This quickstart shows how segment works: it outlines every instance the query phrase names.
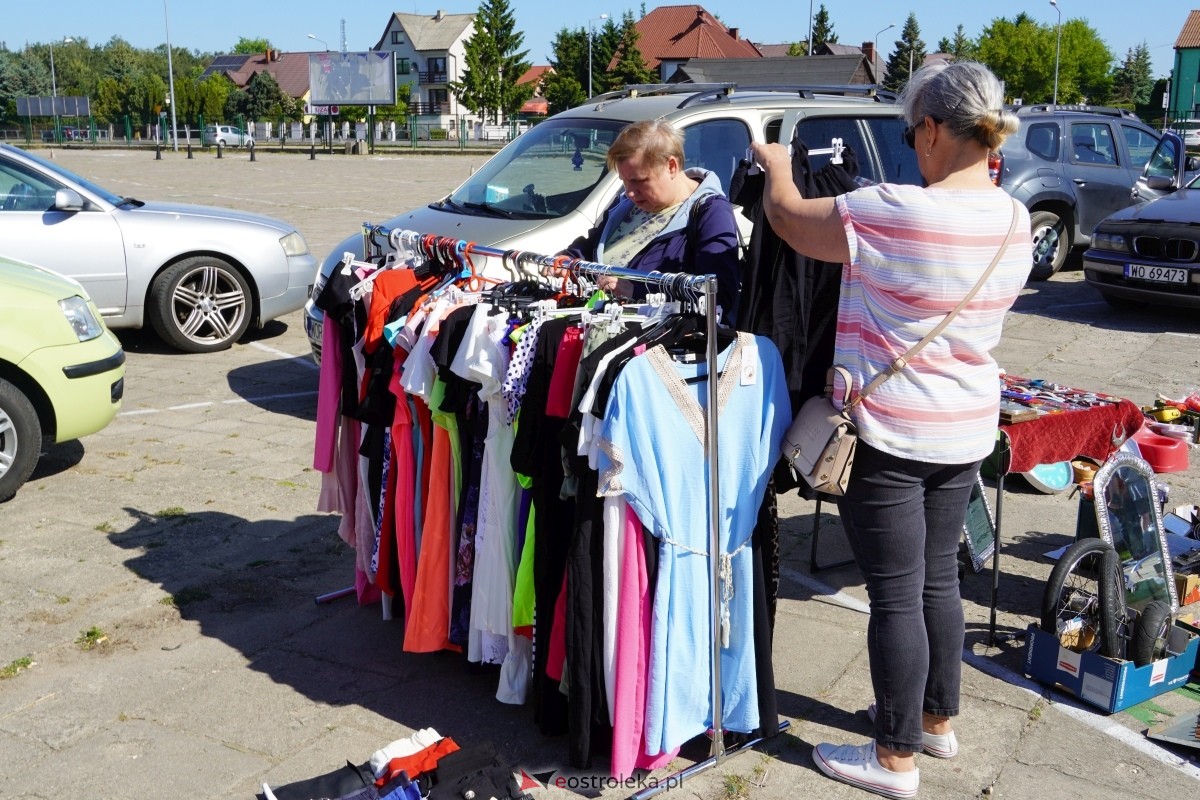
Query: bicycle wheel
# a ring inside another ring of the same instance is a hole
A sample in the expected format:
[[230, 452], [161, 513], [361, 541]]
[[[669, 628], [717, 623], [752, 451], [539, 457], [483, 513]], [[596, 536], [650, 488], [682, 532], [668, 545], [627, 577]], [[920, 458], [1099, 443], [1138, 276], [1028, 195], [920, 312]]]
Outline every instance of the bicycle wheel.
[[1124, 640], [1119, 629], [1124, 616], [1124, 584], [1119, 557], [1111, 545], [1099, 539], [1088, 538], [1077, 541], [1067, 549], [1050, 574], [1043, 596], [1041, 629], [1058, 637], [1063, 646], [1076, 652], [1097, 651], [1106, 656], [1117, 658], [1122, 656]]
[[1145, 606], [1133, 627], [1130, 646], [1130, 655], [1136, 666], [1144, 666], [1162, 657], [1165, 653], [1168, 635], [1172, 624], [1170, 603], [1162, 601], [1152, 601]]

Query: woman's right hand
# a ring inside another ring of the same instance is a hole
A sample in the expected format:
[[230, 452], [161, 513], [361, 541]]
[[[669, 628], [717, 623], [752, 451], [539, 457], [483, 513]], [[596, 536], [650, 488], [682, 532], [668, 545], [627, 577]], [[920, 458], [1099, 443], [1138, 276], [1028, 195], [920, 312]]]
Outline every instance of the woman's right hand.
[[778, 143], [765, 143], [753, 142], [750, 147], [754, 163], [767, 173], [772, 172], [772, 166], [776, 166], [781, 163], [786, 165], [790, 169], [791, 158], [787, 147]]

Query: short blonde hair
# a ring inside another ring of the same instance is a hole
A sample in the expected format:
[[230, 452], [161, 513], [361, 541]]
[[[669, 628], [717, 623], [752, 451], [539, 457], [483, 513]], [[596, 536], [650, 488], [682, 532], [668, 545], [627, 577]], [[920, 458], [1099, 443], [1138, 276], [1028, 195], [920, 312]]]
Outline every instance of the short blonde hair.
[[664, 164], [673, 156], [682, 168], [684, 161], [684, 138], [682, 132], [668, 121], [660, 119], [642, 121], [630, 124], [622, 130], [608, 150], [606, 159], [607, 167], [611, 170], [615, 170], [619, 164], [637, 155], [641, 155], [649, 161], [655, 163]]

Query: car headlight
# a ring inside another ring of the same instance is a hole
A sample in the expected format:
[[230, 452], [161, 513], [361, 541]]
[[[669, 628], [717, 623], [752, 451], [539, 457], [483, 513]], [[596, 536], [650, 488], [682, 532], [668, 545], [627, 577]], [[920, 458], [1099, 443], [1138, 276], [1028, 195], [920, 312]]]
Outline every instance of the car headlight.
[[1124, 236], [1119, 234], [1094, 232], [1092, 238], [1092, 246], [1098, 249], [1129, 253], [1129, 248]]
[[306, 242], [301, 234], [297, 231], [293, 231], [280, 239], [280, 243], [286, 255], [290, 257], [306, 255], [309, 251]]
[[80, 342], [85, 342], [98, 337], [103, 333], [103, 327], [93, 314], [86, 300], [79, 296], [73, 296], [58, 301], [58, 305], [77, 336]]

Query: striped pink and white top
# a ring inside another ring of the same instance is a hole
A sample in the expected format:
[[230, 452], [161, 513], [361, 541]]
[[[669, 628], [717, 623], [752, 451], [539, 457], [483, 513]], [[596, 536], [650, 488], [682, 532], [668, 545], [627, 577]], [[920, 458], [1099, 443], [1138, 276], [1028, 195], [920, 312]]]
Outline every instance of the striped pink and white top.
[[860, 438], [870, 446], [899, 457], [931, 463], [964, 464], [986, 457], [993, 449], [998, 422], [999, 370], [990, 353], [1000, 340], [1004, 318], [1026, 281], [1032, 262], [1028, 211], [1000, 189], [960, 190], [884, 184], [854, 191], [835, 200], [845, 227], [851, 258], [843, 269], [834, 362], [846, 367], [854, 378], [854, 393], [926, 335], [962, 300], [985, 270], [1008, 233], [1014, 207], [1019, 215], [1016, 232], [991, 277], [967, 307], [899, 373], [883, 383], [854, 410]]

